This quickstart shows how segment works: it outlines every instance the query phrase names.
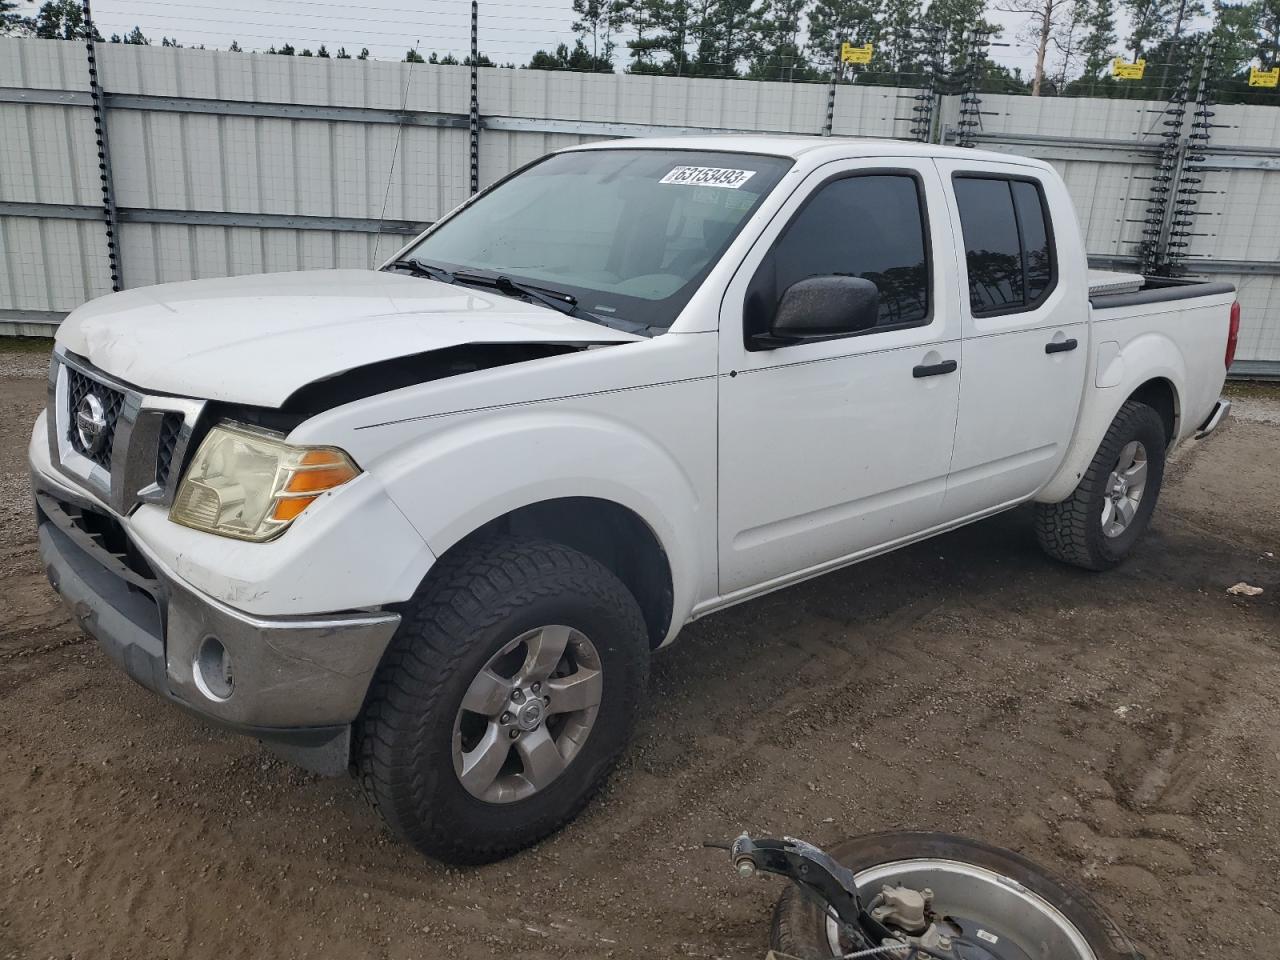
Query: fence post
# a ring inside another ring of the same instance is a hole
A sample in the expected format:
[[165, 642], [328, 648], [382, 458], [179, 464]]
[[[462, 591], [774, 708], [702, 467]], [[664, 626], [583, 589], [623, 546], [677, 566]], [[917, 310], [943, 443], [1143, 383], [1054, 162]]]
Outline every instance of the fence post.
[[469, 140], [470, 154], [470, 195], [474, 196], [478, 192], [479, 172], [479, 117], [478, 94], [478, 0], [471, 0], [471, 57], [470, 80]]
[[837, 83], [838, 78], [841, 68], [841, 62], [839, 52], [837, 52], [834, 59], [828, 91], [828, 97], [825, 121], [821, 136], [830, 137], [832, 134]]
[[112, 174], [104, 98], [99, 79], [96, 58], [96, 29], [93, 23], [89, 0], [81, 0], [81, 4], [93, 116], [98, 154], [98, 165], [100, 173], [108, 259], [112, 292], [119, 292], [122, 288], [122, 273], [118, 242], [118, 221]]

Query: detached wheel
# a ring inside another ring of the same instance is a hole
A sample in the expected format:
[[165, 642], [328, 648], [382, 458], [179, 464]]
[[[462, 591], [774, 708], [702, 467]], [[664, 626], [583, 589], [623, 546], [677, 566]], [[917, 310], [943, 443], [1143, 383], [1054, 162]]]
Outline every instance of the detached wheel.
[[447, 560], [409, 610], [375, 681], [356, 733], [356, 760], [364, 792], [393, 831], [424, 853], [451, 863], [484, 863], [507, 856], [549, 835], [581, 811], [625, 750], [647, 678], [648, 638], [638, 604], [620, 580], [593, 559], [555, 543], [506, 537], [488, 541]]
[[1051, 558], [1090, 570], [1101, 571], [1115, 566], [1127, 555], [1148, 526], [1158, 498], [1163, 476], [1167, 441], [1163, 420], [1152, 407], [1132, 401], [1124, 404], [1106, 434], [1092, 462], [1071, 497], [1057, 504], [1036, 504], [1036, 533], [1041, 547]]
[[[1142, 960], [1134, 946], [1081, 888], [1050, 874], [1018, 854], [961, 837], [927, 832], [891, 832], [861, 836], [837, 844], [826, 851], [854, 872], [859, 888], [872, 897], [885, 885], [901, 884], [918, 891], [931, 890], [934, 912], [947, 928], [951, 941], [949, 955], [1004, 960]], [[830, 960], [854, 949], [822, 906], [793, 886], [784, 891], [775, 908], [770, 945], [776, 953], [804, 960]], [[882, 956], [907, 956], [905, 951]]]

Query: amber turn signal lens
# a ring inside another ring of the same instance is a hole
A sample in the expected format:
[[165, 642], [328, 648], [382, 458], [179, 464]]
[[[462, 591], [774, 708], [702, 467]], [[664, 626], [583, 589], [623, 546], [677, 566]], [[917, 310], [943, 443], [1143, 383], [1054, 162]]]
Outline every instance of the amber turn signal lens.
[[305, 508], [315, 500], [315, 496], [305, 496], [282, 499], [277, 502], [271, 515], [272, 521], [287, 522], [291, 521], [301, 514]]
[[284, 490], [288, 494], [301, 493], [318, 493], [340, 485], [356, 477], [356, 471], [350, 464], [344, 463], [339, 465], [300, 469], [295, 472], [286, 483]]

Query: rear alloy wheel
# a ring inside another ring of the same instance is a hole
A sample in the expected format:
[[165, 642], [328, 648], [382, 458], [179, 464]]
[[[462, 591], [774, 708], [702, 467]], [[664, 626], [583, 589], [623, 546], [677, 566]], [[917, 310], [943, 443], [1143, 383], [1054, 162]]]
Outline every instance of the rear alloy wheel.
[[1167, 440], [1164, 421], [1151, 406], [1130, 400], [1122, 406], [1076, 489], [1068, 499], [1055, 504], [1036, 504], [1036, 535], [1043, 550], [1052, 558], [1093, 571], [1105, 570], [1118, 564], [1129, 552], [1147, 528], [1158, 497], [1163, 476]]
[[1147, 472], [1147, 449], [1140, 440], [1132, 440], [1123, 448], [1113, 470], [1108, 477], [1104, 494], [1101, 522], [1104, 535], [1112, 539], [1122, 536], [1136, 517], [1145, 491]]
[[537, 842], [574, 817], [597, 791], [625, 749], [647, 678], [649, 638], [638, 604], [623, 584], [594, 559], [559, 544], [523, 538], [494, 538], [445, 556], [418, 597], [407, 605], [401, 626], [378, 673], [356, 730], [355, 759], [365, 793], [391, 829], [422, 852], [450, 863], [482, 863], [499, 859]]

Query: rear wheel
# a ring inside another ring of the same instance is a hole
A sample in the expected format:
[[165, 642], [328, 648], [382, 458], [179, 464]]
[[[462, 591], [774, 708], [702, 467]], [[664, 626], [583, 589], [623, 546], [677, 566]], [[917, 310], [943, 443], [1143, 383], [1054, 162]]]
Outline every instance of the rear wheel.
[[1159, 414], [1148, 405], [1130, 400], [1120, 409], [1090, 465], [1071, 497], [1057, 504], [1036, 504], [1036, 533], [1042, 549], [1054, 559], [1091, 570], [1105, 570], [1118, 564], [1128, 553], [1147, 528], [1159, 494], [1162, 481], [1167, 441], [1164, 423]]
[[[1071, 883], [1051, 875], [1018, 854], [961, 837], [938, 833], [892, 832], [860, 836], [829, 847], [827, 853], [853, 871], [859, 887], [871, 898], [886, 885], [900, 885], [929, 893], [933, 908], [956, 956], [993, 957], [997, 960], [1028, 960], [1047, 956], [1056, 960], [1141, 960], [1135, 948], [1086, 893]], [[828, 960], [855, 949], [820, 903], [793, 886], [784, 891], [775, 908], [770, 944], [775, 952], [803, 960]], [[906, 952], [881, 954], [886, 957], [906, 956]]]
[[413, 600], [374, 684], [357, 730], [357, 761], [364, 791], [390, 827], [422, 852], [453, 863], [481, 863], [504, 857], [550, 834], [581, 811], [625, 749], [647, 676], [648, 640], [638, 604], [617, 578], [591, 558], [552, 542], [506, 538], [486, 541], [445, 560], [420, 597]]

